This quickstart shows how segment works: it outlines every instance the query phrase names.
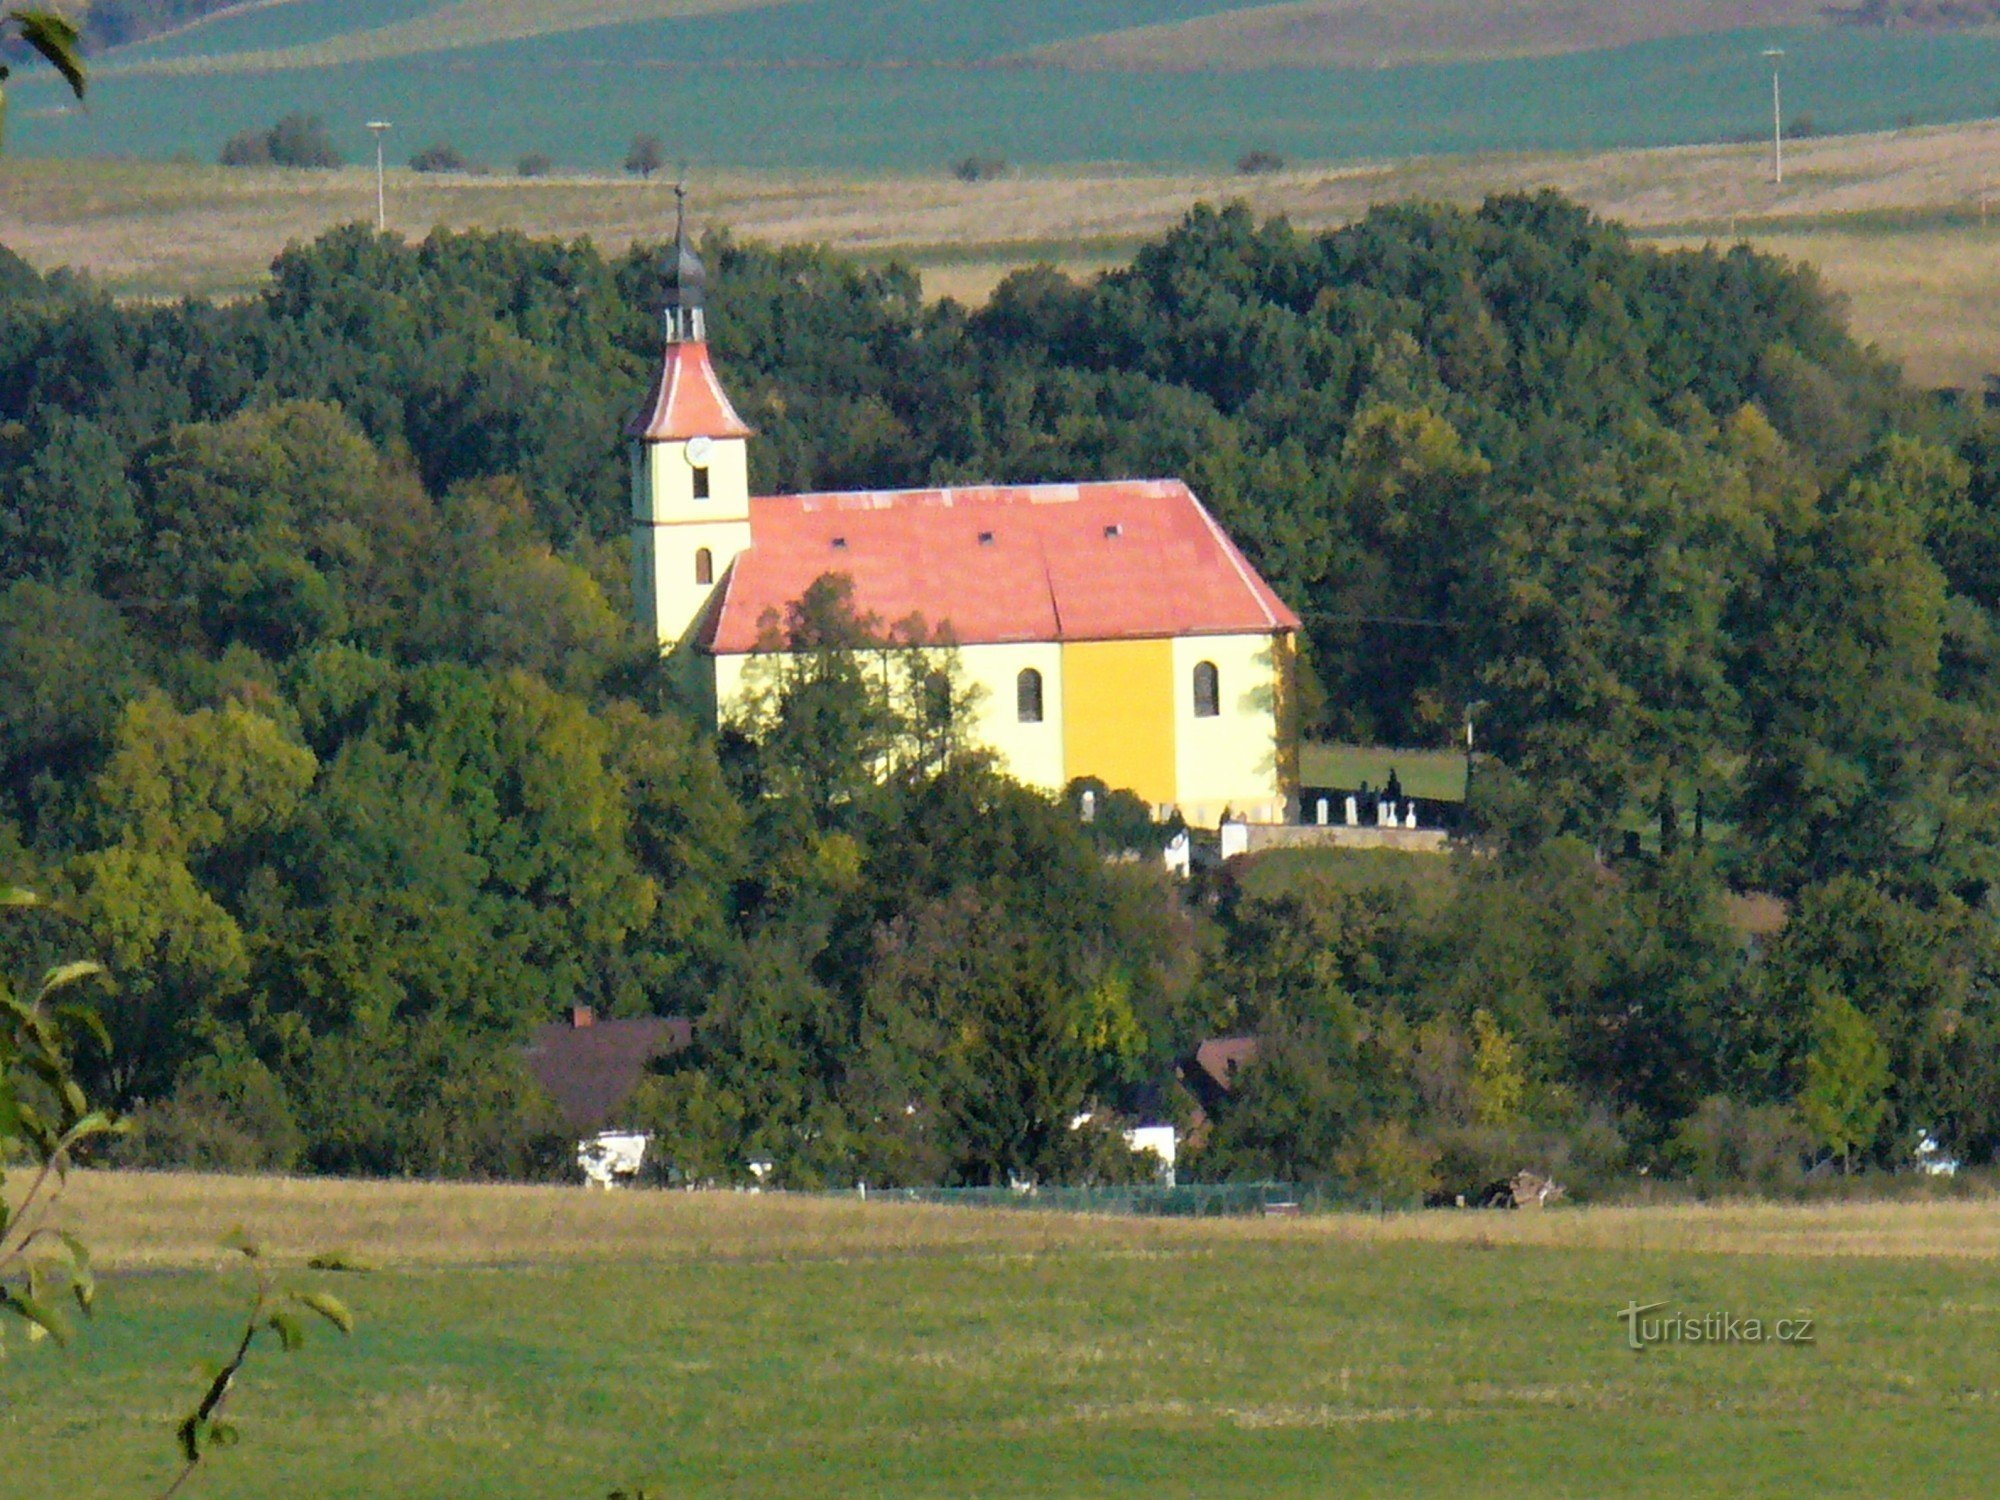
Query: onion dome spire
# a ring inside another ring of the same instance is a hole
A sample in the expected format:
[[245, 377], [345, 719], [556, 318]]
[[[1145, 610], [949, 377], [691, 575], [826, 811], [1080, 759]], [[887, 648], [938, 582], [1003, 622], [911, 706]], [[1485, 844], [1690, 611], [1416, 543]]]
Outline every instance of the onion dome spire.
[[705, 338], [705, 304], [707, 281], [706, 268], [688, 241], [686, 219], [687, 189], [683, 182], [676, 185], [677, 220], [674, 255], [668, 271], [664, 301], [666, 336], [670, 344], [703, 342]]

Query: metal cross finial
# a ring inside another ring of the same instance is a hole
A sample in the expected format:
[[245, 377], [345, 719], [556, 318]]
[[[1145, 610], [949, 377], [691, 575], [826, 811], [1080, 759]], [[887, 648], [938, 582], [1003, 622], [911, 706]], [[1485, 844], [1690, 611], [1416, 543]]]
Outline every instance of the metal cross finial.
[[684, 244], [685, 240], [687, 193], [686, 169], [684, 164], [674, 189], [677, 210], [676, 233], [677, 243]]

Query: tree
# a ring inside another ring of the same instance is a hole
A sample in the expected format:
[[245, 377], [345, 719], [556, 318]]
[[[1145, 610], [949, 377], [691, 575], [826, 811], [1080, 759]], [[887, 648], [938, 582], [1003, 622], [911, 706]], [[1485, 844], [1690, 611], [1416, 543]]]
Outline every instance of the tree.
[[[84, 100], [87, 81], [80, 36], [75, 26], [59, 13], [35, 10], [10, 10], [0, 16], [0, 40], [11, 33], [60, 73], [76, 99]], [[8, 66], [0, 63], [0, 131], [4, 131], [6, 95], [4, 84], [12, 72]]]
[[666, 154], [664, 144], [657, 135], [641, 134], [634, 138], [624, 162], [624, 170], [647, 179], [666, 165]]
[[269, 132], [268, 141], [271, 161], [277, 166], [306, 169], [333, 169], [343, 165], [343, 159], [319, 116], [295, 112], [280, 119]]
[[319, 116], [293, 112], [266, 130], [247, 129], [230, 138], [220, 151], [219, 162], [225, 166], [275, 166], [298, 169], [333, 169], [343, 165], [343, 158]]
[[1867, 1150], [1875, 1144], [1888, 1109], [1886, 1091], [1890, 1078], [1888, 1050], [1865, 1016], [1846, 998], [1831, 990], [1822, 990], [1813, 1007], [1812, 1047], [1806, 1058], [1804, 1086], [1798, 1100], [1802, 1116], [1817, 1140], [1841, 1158], [1843, 1173], [1850, 1170], [1854, 1152]]

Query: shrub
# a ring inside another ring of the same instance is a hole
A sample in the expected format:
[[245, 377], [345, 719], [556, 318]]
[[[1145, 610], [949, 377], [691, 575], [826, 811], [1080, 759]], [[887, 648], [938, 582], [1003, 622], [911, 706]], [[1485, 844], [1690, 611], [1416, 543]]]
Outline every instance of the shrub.
[[221, 165], [231, 167], [267, 166], [272, 164], [268, 131], [246, 130], [230, 138], [221, 149], [218, 160]]
[[951, 166], [952, 174], [962, 182], [972, 183], [995, 179], [1005, 176], [1008, 170], [1008, 163], [1002, 157], [974, 154], [960, 159]]
[[1286, 164], [1284, 158], [1276, 152], [1260, 148], [1251, 150], [1243, 154], [1236, 163], [1236, 171], [1242, 175], [1266, 175], [1282, 171]]
[[1670, 1167], [1702, 1188], [1749, 1188], [1764, 1192], [1795, 1190], [1803, 1181], [1804, 1162], [1813, 1145], [1810, 1134], [1795, 1109], [1788, 1106], [1753, 1106], [1721, 1096], [1708, 1098], [1676, 1127], [1666, 1155]]
[[318, 116], [294, 113], [279, 121], [269, 132], [268, 141], [271, 160], [275, 165], [305, 169], [331, 169], [343, 166], [343, 159]]
[[267, 131], [245, 130], [230, 138], [221, 149], [219, 163], [226, 166], [277, 166], [302, 169], [331, 169], [343, 165], [343, 160], [319, 116], [295, 113], [285, 117]]
[[467, 158], [454, 147], [442, 142], [424, 147], [412, 155], [409, 162], [411, 170], [422, 173], [464, 173], [471, 170], [471, 165]]
[[546, 177], [554, 171], [553, 159], [545, 153], [531, 152], [521, 157], [517, 166], [517, 175], [526, 178]]
[[139, 1168], [175, 1168], [232, 1172], [286, 1171], [296, 1167], [304, 1143], [282, 1083], [256, 1059], [229, 1061], [210, 1057], [196, 1064], [165, 1099], [142, 1106], [132, 1114], [130, 1133], [116, 1143], [109, 1154], [114, 1165]]

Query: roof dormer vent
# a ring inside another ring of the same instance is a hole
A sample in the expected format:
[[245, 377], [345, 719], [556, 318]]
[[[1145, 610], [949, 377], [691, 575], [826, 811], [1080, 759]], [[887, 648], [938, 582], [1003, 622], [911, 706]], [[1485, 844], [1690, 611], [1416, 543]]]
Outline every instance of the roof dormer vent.
[[1123, 528], [1122, 523], [1111, 523], [1104, 526], [1104, 536], [1108, 539], [1117, 539], [1123, 536]]

